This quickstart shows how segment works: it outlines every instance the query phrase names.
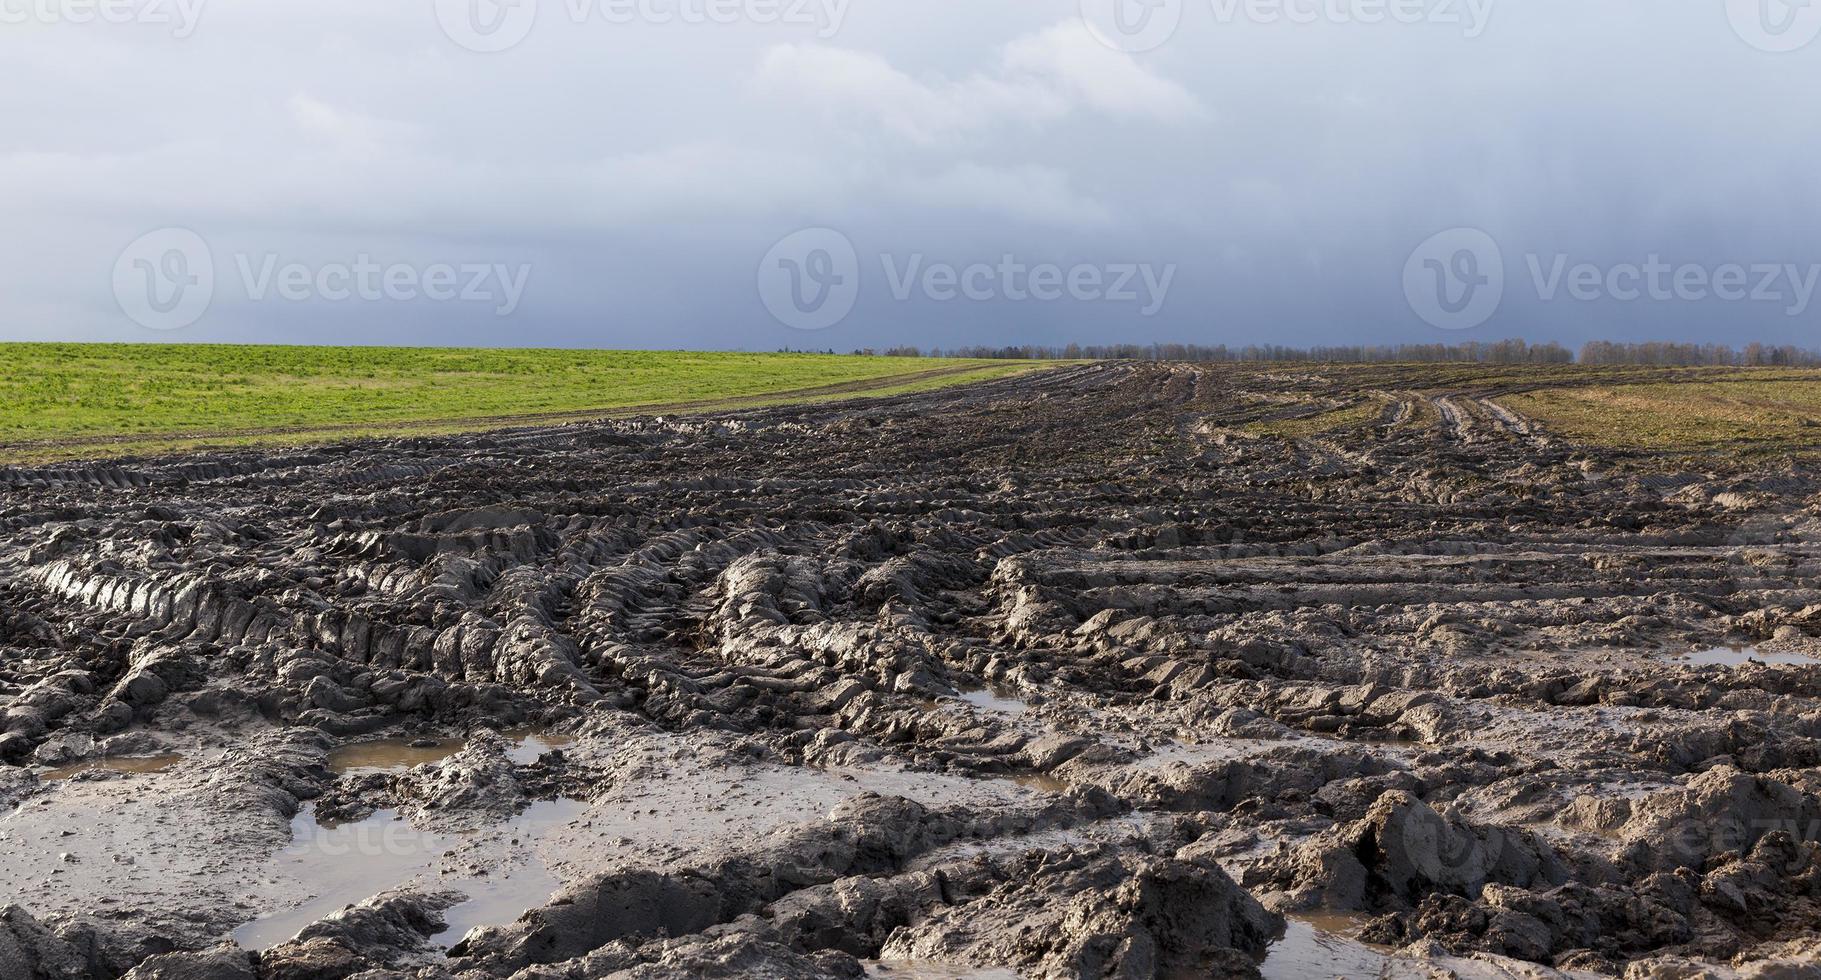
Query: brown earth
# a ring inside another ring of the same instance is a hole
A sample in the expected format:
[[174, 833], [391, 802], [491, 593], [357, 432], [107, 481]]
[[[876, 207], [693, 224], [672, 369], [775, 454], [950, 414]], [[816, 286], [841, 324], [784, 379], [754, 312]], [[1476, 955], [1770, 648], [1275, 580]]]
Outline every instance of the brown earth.
[[1569, 444], [1497, 401], [1508, 385], [1424, 394], [1421, 368], [1379, 370], [1378, 416], [1294, 440], [1248, 434], [1242, 425], [1330, 412], [1361, 390], [1360, 371], [1111, 365], [1070, 368], [927, 394], [678, 418], [0, 471], [0, 827], [0, 978], [418, 978], [1434, 976], [1812, 977], [1821, 942], [1821, 476], [1806, 464], [1708, 458], [1698, 465]]

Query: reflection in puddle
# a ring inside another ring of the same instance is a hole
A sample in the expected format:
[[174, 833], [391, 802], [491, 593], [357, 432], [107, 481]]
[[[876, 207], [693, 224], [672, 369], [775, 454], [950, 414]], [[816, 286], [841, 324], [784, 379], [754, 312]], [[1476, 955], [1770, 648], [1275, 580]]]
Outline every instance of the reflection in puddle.
[[67, 779], [85, 772], [100, 771], [137, 774], [156, 773], [173, 767], [185, 760], [182, 755], [169, 754], [149, 757], [120, 757], [93, 759], [53, 768], [39, 774], [39, 779], [47, 782]]
[[1742, 666], [1748, 664], [1762, 664], [1772, 666], [1804, 666], [1821, 664], [1821, 659], [1810, 655], [1795, 653], [1767, 652], [1750, 646], [1744, 647], [1720, 647], [1669, 657], [1673, 662], [1693, 666]]
[[448, 851], [478, 835], [421, 831], [394, 811], [380, 810], [364, 820], [330, 826], [317, 821], [313, 804], [302, 809], [292, 822], [293, 842], [274, 858], [274, 873], [299, 883], [315, 899], [242, 925], [231, 936], [244, 948], [263, 951], [294, 937], [302, 929], [343, 908], [393, 888], [420, 880], [426, 889], [450, 888], [467, 894], [468, 900], [444, 912], [447, 927], [431, 941], [446, 948], [475, 926], [508, 923], [531, 908], [545, 904], [561, 883], [537, 851], [538, 838], [570, 823], [586, 809], [586, 803], [570, 800], [536, 802], [517, 817], [488, 831], [517, 843], [505, 861], [487, 861], [487, 870], [479, 874], [438, 872], [436, 864]]
[[1026, 701], [1004, 694], [993, 688], [962, 689], [959, 695], [959, 699], [981, 709], [1017, 717], [1029, 710]]
[[405, 882], [430, 867], [450, 842], [444, 836], [417, 830], [391, 810], [378, 811], [365, 820], [327, 827], [316, 819], [314, 805], [307, 805], [292, 819], [292, 843], [274, 858], [275, 872], [299, 882], [305, 891], [319, 896], [299, 906], [246, 923], [234, 931], [231, 937], [245, 948], [262, 951], [292, 938], [299, 930], [347, 906]]
[[1071, 784], [1067, 780], [1048, 774], [1039, 773], [1011, 777], [1011, 781], [1020, 786], [1040, 792], [1058, 794], [1067, 792]]
[[566, 735], [555, 735], [541, 732], [515, 733], [510, 732], [505, 736], [510, 739], [517, 738], [517, 744], [507, 752], [508, 758], [517, 765], [529, 765], [535, 763], [545, 753], [570, 746], [574, 743], [574, 738]]
[[458, 886], [468, 896], [468, 900], [443, 912], [446, 929], [431, 938], [434, 944], [445, 947], [452, 946], [477, 926], [509, 924], [528, 910], [548, 903], [551, 897], [562, 885], [562, 881], [550, 871], [546, 862], [534, 853], [525, 861], [497, 867], [486, 877], [469, 879]]
[[437, 763], [459, 752], [465, 743], [459, 740], [423, 740], [385, 739], [352, 744], [340, 747], [330, 753], [328, 763], [330, 770], [337, 774], [363, 775], [367, 773], [400, 771], [422, 765]]
[[[233, 934], [234, 940], [247, 949], [264, 950], [288, 940], [304, 928], [345, 907], [416, 880], [426, 888], [449, 888], [468, 894], [468, 900], [444, 912], [447, 928], [432, 941], [450, 946], [476, 925], [508, 923], [530, 908], [544, 904], [560, 884], [536, 850], [537, 839], [549, 830], [568, 824], [587, 807], [582, 801], [559, 800], [534, 803], [515, 819], [484, 831], [513, 842], [505, 860], [486, 859], [486, 871], [471, 873], [438, 870], [437, 862], [456, 846], [482, 836], [417, 830], [394, 810], [380, 810], [365, 819], [340, 825], [318, 821], [313, 804], [304, 807], [292, 821], [292, 843], [275, 857], [273, 871], [317, 898], [242, 925]], [[443, 761], [462, 750], [465, 740], [380, 739], [343, 746], [330, 753], [329, 768], [340, 776], [398, 772]], [[572, 744], [573, 739], [536, 730], [516, 730], [501, 733], [513, 744], [506, 754], [517, 765], [533, 764], [543, 753]]]
[[[467, 742], [459, 739], [424, 740], [400, 739], [380, 739], [343, 746], [331, 752], [328, 763], [330, 770], [338, 774], [360, 775], [398, 771], [443, 761], [461, 751]], [[514, 743], [507, 753], [509, 759], [517, 765], [530, 765], [543, 753], [572, 744], [573, 738], [532, 730], [516, 730], [502, 733], [505, 738]]]
[[1284, 935], [1270, 946], [1259, 968], [1265, 980], [1316, 980], [1320, 978], [1372, 978], [1401, 976], [1394, 970], [1398, 963], [1385, 953], [1346, 937], [1365, 925], [1360, 917], [1340, 915], [1308, 915], [1288, 918]]
[[468, 895], [468, 901], [444, 911], [445, 930], [431, 938], [439, 946], [451, 946], [476, 926], [504, 924], [513, 921], [529, 909], [546, 904], [561, 884], [537, 849], [538, 840], [551, 831], [569, 825], [587, 809], [587, 803], [575, 800], [562, 799], [534, 803], [508, 825], [505, 832], [524, 843], [523, 854], [520, 859], [495, 865], [484, 877], [469, 877], [455, 882], [453, 886]]

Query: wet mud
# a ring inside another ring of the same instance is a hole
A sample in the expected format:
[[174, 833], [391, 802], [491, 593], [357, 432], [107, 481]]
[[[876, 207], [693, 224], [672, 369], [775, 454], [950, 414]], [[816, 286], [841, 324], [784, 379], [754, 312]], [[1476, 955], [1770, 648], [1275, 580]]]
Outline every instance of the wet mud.
[[1320, 414], [1361, 385], [1343, 372], [1094, 365], [909, 396], [811, 406], [0, 472], [0, 978], [583, 980], [608, 977], [1809, 977], [1821, 969], [1821, 476], [1799, 461], [1676, 460], [1570, 444], [1500, 403], [1496, 389], [1420, 396], [1421, 372], [1376, 371], [1387, 410], [1360, 425], [1294, 441], [1251, 434], [1248, 424]]

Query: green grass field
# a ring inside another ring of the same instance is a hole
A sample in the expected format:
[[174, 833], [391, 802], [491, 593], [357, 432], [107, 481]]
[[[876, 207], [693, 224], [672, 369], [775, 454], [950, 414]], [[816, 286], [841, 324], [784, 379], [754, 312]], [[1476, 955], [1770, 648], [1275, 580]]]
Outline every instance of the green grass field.
[[844, 397], [876, 396], [983, 380], [1046, 365], [1018, 362], [796, 354], [188, 345], [0, 344], [0, 462], [34, 461], [257, 443], [303, 443], [367, 435], [464, 431], [648, 410], [699, 411]]

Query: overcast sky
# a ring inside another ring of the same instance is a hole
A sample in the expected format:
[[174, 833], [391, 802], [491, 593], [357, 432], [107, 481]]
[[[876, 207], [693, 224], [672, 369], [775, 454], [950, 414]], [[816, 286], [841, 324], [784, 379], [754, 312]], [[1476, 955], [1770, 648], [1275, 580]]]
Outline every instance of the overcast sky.
[[1768, 0], [1286, 0], [1088, 0], [948, 0], [428, 0], [104, 0], [0, 0], [0, 337], [14, 339], [747, 348], [1091, 342], [1312, 343], [1609, 338], [1821, 343], [1821, 112], [1821, 9]]

